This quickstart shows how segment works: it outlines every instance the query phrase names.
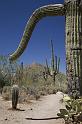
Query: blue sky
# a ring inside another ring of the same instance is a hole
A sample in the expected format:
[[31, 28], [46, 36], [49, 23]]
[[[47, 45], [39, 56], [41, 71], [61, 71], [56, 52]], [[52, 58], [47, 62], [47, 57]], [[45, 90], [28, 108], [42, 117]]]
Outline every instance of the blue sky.
[[[65, 54], [65, 18], [61, 16], [57, 16], [53, 17], [48, 17], [44, 18], [39, 22], [34, 30], [27, 48], [20, 58], [20, 62], [24, 61], [24, 64], [30, 64], [35, 62], [45, 64], [45, 58], [47, 58], [49, 63], [50, 63], [51, 52], [50, 47], [50, 40], [52, 40], [54, 45], [55, 53], [57, 56], [61, 58], [60, 69], [60, 71], [65, 72], [66, 65]], [[0, 54], [5, 55], [7, 55], [15, 51], [20, 41], [26, 24], [33, 11], [39, 7], [47, 4], [64, 3], [64, 1], [62, 0], [0, 0], [0, 44], [1, 42], [0, 49]]]

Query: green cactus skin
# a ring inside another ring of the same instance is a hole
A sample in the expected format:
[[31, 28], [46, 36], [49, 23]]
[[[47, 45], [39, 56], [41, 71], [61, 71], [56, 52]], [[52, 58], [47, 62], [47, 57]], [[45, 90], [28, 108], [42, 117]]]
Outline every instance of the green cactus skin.
[[[66, 47], [66, 58], [67, 68], [66, 70], [68, 82], [68, 90], [69, 94], [72, 93], [73, 90], [79, 91], [77, 92], [81, 94], [79, 95], [82, 95], [82, 72], [81, 74], [82, 70], [81, 72], [82, 68], [81, 70], [82, 66], [81, 62], [82, 58], [81, 60], [82, 53], [81, 50], [82, 52], [81, 48], [82, 50], [81, 45], [81, 37], [80, 35], [82, 31], [82, 13], [79, 7], [79, 2], [81, 1], [76, 0], [70, 1], [72, 0], [69, 0], [69, 3], [67, 3], [66, 10], [66, 15], [65, 13], [66, 17], [66, 43], [65, 41]], [[74, 88], [75, 82], [77, 85], [75, 89]]]
[[46, 74], [49, 74], [50, 76], [50, 72], [47, 59], [46, 60]]
[[19, 89], [18, 85], [13, 85], [12, 90], [12, 109], [17, 109], [18, 99], [19, 93]]
[[[19, 45], [17, 49], [9, 58], [10, 60], [14, 60], [18, 58], [24, 52], [25, 48], [26, 48], [31, 36], [34, 29], [38, 21], [39, 22], [43, 17], [50, 16], [65, 16], [66, 30], [66, 39], [65, 43], [66, 51], [66, 71], [68, 83], [68, 92], [71, 93], [73, 85], [74, 85], [74, 81], [76, 80], [78, 84], [79, 88], [80, 95], [82, 95], [82, 41], [81, 43], [82, 39], [82, 12], [81, 8], [82, 5], [80, 4], [81, 0], [65, 0], [64, 4], [54, 4], [48, 5], [41, 7], [34, 11], [34, 12], [30, 18], [25, 28], [25, 30], [23, 36]], [[74, 65], [74, 58], [76, 55], [75, 68]], [[75, 72], [77, 76], [75, 78]], [[76, 51], [75, 53], [73, 52]]]
[[58, 59], [58, 63], [57, 70], [59, 72], [60, 60], [60, 56]]
[[54, 72], [55, 66], [55, 61], [54, 54], [54, 50], [52, 40], [51, 41], [51, 68], [52, 72]]

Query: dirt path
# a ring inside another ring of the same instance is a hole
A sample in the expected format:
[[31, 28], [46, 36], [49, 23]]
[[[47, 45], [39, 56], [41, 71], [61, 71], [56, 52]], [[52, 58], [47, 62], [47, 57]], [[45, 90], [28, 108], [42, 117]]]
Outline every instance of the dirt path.
[[[59, 102], [61, 98], [61, 96], [57, 95], [53, 94], [55, 95], [50, 95], [44, 96], [38, 101], [32, 101], [32, 103], [28, 104], [18, 104], [18, 109], [19, 107], [21, 111], [17, 111], [8, 110], [10, 107], [11, 109], [11, 101], [5, 101], [1, 98], [3, 97], [0, 97], [0, 124], [64, 124], [64, 120], [60, 119], [61, 120], [57, 119], [59, 120], [35, 120], [37, 121], [33, 120], [26, 120], [25, 118], [31, 117], [32, 118], [42, 118], [51, 117], [55, 117], [59, 110], [59, 109], [64, 107], [64, 105], [63, 105]], [[24, 111], [21, 110], [26, 110]]]

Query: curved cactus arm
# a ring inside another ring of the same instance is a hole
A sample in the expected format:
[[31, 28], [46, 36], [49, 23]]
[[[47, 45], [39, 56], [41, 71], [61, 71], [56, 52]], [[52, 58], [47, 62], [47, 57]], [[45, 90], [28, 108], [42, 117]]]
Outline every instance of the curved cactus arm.
[[37, 22], [42, 18], [46, 16], [57, 16], [55, 15], [60, 16], [61, 16], [65, 14], [64, 7], [64, 5], [62, 4], [50, 4], [52, 5], [47, 5], [39, 8], [34, 11], [34, 12], [27, 23], [27, 26], [26, 24], [25, 30], [20, 43], [16, 51], [11, 55], [10, 55], [9, 59], [12, 60], [14, 60], [18, 58], [24, 51], [28, 43], [34, 29], [34, 27], [35, 27]]

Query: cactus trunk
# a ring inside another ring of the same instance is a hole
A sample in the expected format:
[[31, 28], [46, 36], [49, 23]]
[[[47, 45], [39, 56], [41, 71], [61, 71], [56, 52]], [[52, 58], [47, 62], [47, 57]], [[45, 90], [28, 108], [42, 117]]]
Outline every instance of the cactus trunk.
[[82, 60], [81, 55], [82, 57], [81, 53], [82, 54], [81, 50], [82, 52], [81, 48], [82, 50], [81, 46], [81, 42], [80, 38], [81, 38], [80, 34], [82, 33], [82, 13], [80, 9], [79, 8], [79, 1], [75, 0], [72, 0], [74, 1], [69, 1], [71, 2], [67, 3], [66, 10], [66, 53], [67, 69], [67, 73], [68, 85], [68, 89], [69, 93], [71, 93], [75, 90], [82, 95], [82, 82], [81, 84], [82, 80], [82, 74], [81, 67], [82, 69], [81, 58]]
[[59, 72], [60, 58], [58, 60], [57, 56], [54, 56], [54, 49], [53, 44], [51, 39], [51, 71], [49, 68], [48, 63], [46, 58], [46, 66], [45, 73], [47, 78], [49, 74], [53, 79], [54, 83], [55, 81], [55, 77]]
[[51, 67], [52, 73], [54, 73], [55, 65], [55, 61], [54, 54], [54, 50], [52, 40], [51, 43]]

